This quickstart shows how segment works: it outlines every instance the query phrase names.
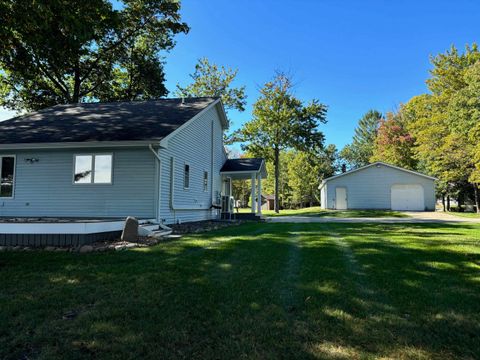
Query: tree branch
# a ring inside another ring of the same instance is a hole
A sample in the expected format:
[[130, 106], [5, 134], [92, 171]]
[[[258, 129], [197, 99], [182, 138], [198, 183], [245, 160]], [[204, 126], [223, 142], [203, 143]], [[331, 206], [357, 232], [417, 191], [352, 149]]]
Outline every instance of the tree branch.
[[[143, 29], [146, 25], [150, 23], [150, 22], [155, 16], [156, 15], [152, 15], [151, 17], [146, 20], [143, 24], [139, 26], [134, 29], [129, 33], [122, 37], [120, 37], [118, 41], [112, 44], [108, 47], [105, 50], [103, 54], [106, 54], [115, 49], [122, 44], [129, 38], [134, 35], [139, 31]], [[80, 80], [82, 82], [89, 77], [94, 69], [100, 62], [103, 57], [99, 54], [99, 55], [92, 63], [89, 69], [88, 69], [86, 73]]]
[[68, 88], [64, 88], [62, 85], [61, 81], [58, 80], [53, 77], [49, 72], [36, 57], [32, 52], [32, 57], [34, 61], [38, 68], [42, 71], [44, 76], [46, 76], [49, 80], [53, 82], [58, 89], [63, 93], [67, 100], [67, 101], [71, 101], [70, 92], [69, 94]]

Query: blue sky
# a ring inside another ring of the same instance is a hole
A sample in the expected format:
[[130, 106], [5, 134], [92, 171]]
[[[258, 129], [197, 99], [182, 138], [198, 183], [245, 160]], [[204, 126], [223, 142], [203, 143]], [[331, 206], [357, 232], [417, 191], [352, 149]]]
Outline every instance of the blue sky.
[[[453, 44], [460, 48], [480, 39], [480, 2], [464, 0], [456, 1], [372, 1], [306, 0], [289, 1], [283, 0], [247, 0], [239, 1], [217, 0], [183, 0], [182, 17], [191, 27], [190, 34], [177, 36], [177, 45], [166, 57], [167, 87], [173, 91], [176, 83], [186, 84], [198, 58], [207, 57], [213, 62], [240, 69], [237, 84], [247, 86], [248, 106], [244, 113], [232, 113], [233, 128], [237, 128], [251, 117], [251, 106], [258, 95], [258, 88], [272, 77], [275, 69], [291, 72], [296, 80], [296, 95], [305, 100], [315, 98], [328, 105], [328, 124], [320, 126], [326, 135], [326, 143], [334, 143], [340, 148], [349, 142], [358, 119], [371, 107], [383, 112], [393, 109], [413, 96], [426, 92], [425, 82], [430, 68], [429, 56], [445, 51]], [[10, 116], [0, 109], [0, 118]]]

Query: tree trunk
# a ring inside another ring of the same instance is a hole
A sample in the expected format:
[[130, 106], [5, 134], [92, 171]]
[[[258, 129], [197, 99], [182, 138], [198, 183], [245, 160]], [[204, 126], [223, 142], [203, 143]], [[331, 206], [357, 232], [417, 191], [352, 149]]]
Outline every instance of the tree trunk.
[[280, 166], [279, 162], [279, 158], [280, 152], [278, 146], [275, 146], [274, 151], [274, 156], [275, 176], [275, 187], [274, 192], [275, 190], [274, 198], [275, 196], [274, 205], [274, 209], [275, 213], [279, 213], [279, 166]]
[[451, 211], [450, 200], [450, 195], [447, 195], [447, 211], [451, 212], [449, 211]]
[[479, 213], [480, 213], [480, 193], [478, 184], [473, 184], [474, 191], [474, 195], [476, 208], [476, 212]]
[[459, 212], [463, 212], [464, 198], [464, 197], [461, 190], [457, 198], [457, 211]]
[[442, 194], [442, 200], [443, 212], [446, 212], [446, 203], [445, 194]]

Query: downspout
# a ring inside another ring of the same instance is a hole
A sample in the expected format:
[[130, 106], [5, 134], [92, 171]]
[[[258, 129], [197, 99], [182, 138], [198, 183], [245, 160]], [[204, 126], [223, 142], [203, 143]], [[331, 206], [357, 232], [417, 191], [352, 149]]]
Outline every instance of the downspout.
[[158, 160], [159, 164], [161, 161], [161, 159], [157, 153], [154, 149], [152, 145], [153, 144], [149, 144], [149, 146], [148, 146], [151, 151]]
[[172, 232], [171, 228], [163, 224], [161, 218], [160, 214], [161, 204], [160, 199], [161, 201], [161, 159], [153, 147], [152, 144], [149, 144], [148, 149], [153, 153], [155, 157], [158, 162], [158, 170], [159, 168], [158, 175], [158, 205], [157, 216], [157, 220], [159, 223], [159, 228], [166, 231], [170, 231], [166, 235], [165, 233], [161, 235], [163, 236], [168, 235]]
[[174, 222], [175, 224], [176, 220], [176, 216], [174, 204], [174, 157], [172, 156], [170, 160], [170, 207], [173, 212]]
[[[210, 178], [211, 198], [211, 206], [215, 203], [213, 186], [214, 180], [214, 173], [213, 175], [214, 169], [214, 121], [212, 121], [211, 124], [211, 167]], [[215, 211], [216, 215], [218, 215], [218, 211], [216, 209]], [[210, 215], [211, 217], [211, 213], [210, 211]]]
[[148, 147], [151, 152], [152, 152], [156, 159], [158, 164], [158, 180], [157, 187], [158, 185], [157, 192], [158, 190], [157, 205], [157, 220], [160, 224], [162, 222], [161, 220], [161, 216], [160, 212], [161, 208], [161, 159], [160, 157], [153, 147], [150, 143]]

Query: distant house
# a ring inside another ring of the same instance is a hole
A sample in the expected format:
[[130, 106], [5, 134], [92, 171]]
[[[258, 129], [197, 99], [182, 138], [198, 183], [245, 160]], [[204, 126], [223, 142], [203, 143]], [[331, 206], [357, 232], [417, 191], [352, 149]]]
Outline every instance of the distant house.
[[262, 210], [274, 210], [274, 204], [275, 196], [273, 195], [262, 195]]
[[376, 162], [360, 168], [337, 175], [323, 180], [319, 187], [321, 191], [321, 208], [342, 210], [347, 209], [376, 209], [409, 210], [416, 211], [435, 210], [435, 178], [427, 175], [381, 162]]
[[[73, 219], [77, 224], [81, 219], [96, 220], [96, 228], [88, 233], [117, 230], [121, 223], [104, 227], [98, 225], [99, 219], [121, 220], [127, 216], [134, 216], [145, 221], [168, 224], [220, 218], [221, 211], [232, 211], [228, 208], [222, 209], [222, 198], [231, 196], [231, 179], [246, 178], [253, 180], [253, 187], [261, 196], [261, 180], [265, 175], [265, 165], [261, 159], [228, 159], [223, 145], [223, 136], [227, 121], [221, 100], [217, 98], [188, 98], [137, 102], [91, 103], [59, 105], [8, 120], [0, 123], [0, 246], [1, 234], [26, 232], [28, 225], [14, 227], [8, 219], [23, 218], [27, 224], [29, 218], [50, 218]], [[51, 230], [52, 226], [42, 228], [37, 223], [36, 230], [29, 229], [29, 233], [67, 232], [72, 230]], [[253, 203], [251, 212], [261, 212], [260, 204]]]

